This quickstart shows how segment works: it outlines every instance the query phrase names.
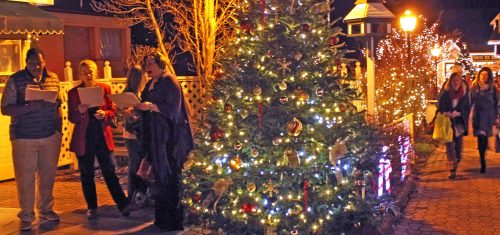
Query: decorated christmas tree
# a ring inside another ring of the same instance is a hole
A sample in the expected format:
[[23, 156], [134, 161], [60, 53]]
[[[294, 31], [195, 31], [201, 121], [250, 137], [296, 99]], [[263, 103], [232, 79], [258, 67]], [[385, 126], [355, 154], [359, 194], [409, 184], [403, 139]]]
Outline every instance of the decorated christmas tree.
[[277, 0], [273, 1], [246, 1], [242, 3], [236, 42], [225, 50], [227, 54], [219, 69], [219, 76], [213, 86], [213, 91], [204, 124], [197, 131], [196, 149], [190, 154], [184, 166], [183, 201], [191, 218], [196, 217], [213, 229], [220, 229], [229, 234], [261, 234], [265, 231], [281, 234], [300, 233], [334, 234], [359, 229], [373, 222], [376, 206], [374, 176], [382, 147], [380, 132], [366, 123], [364, 113], [357, 110], [351, 101], [359, 96], [357, 91], [349, 88], [350, 78], [340, 74], [339, 61], [343, 56], [342, 45], [337, 37], [342, 33], [329, 18], [330, 6], [323, 0]]

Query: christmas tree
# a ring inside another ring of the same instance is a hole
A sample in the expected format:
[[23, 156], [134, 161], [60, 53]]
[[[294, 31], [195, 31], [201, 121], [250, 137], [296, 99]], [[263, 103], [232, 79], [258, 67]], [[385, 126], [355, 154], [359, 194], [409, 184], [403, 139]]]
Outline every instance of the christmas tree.
[[227, 57], [221, 63], [218, 79], [214, 82], [213, 91], [204, 125], [198, 129], [196, 147], [184, 165], [183, 202], [191, 215], [196, 215], [212, 228], [220, 229], [229, 234], [261, 234], [266, 230], [280, 234], [301, 233], [335, 234], [358, 229], [373, 221], [376, 200], [373, 195], [376, 164], [382, 149], [380, 132], [366, 123], [363, 112], [359, 112], [351, 101], [359, 97], [358, 91], [349, 88], [350, 78], [341, 76], [337, 66], [343, 55], [339, 41], [341, 30], [333, 25], [328, 16], [331, 5], [322, 0], [278, 0], [274, 1], [246, 1], [242, 3], [237, 38], [233, 45], [225, 49]]

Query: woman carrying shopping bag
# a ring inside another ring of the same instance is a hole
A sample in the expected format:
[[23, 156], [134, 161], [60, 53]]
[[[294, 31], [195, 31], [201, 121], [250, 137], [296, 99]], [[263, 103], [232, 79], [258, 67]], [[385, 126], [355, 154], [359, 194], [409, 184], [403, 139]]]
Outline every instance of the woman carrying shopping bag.
[[463, 136], [468, 135], [468, 123], [470, 108], [469, 87], [465, 81], [461, 79], [458, 73], [453, 73], [443, 87], [443, 91], [439, 99], [439, 105], [438, 112], [451, 120], [451, 127], [453, 134], [450, 142], [446, 142], [447, 156], [449, 161], [450, 169], [449, 179], [455, 179], [458, 164], [461, 160], [463, 144]]

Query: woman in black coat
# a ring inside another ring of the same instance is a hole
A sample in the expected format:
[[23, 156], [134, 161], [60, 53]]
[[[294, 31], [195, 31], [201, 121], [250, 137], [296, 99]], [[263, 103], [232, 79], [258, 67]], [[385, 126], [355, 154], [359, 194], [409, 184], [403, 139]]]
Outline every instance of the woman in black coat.
[[493, 74], [491, 69], [487, 67], [483, 67], [479, 72], [476, 79], [473, 84], [471, 91], [471, 98], [474, 109], [473, 108], [472, 125], [473, 123], [474, 136], [477, 136], [481, 167], [480, 173], [485, 173], [486, 169], [485, 153], [488, 146], [488, 137], [492, 135], [492, 129], [497, 113], [497, 96], [495, 87], [493, 84]]
[[188, 153], [193, 149], [194, 145], [190, 127], [189, 114], [183, 95], [182, 89], [179, 83], [175, 77], [165, 71], [166, 65], [166, 61], [164, 57], [158, 53], [153, 53], [145, 57], [144, 62], [144, 67], [146, 72], [152, 78], [147, 83], [141, 97], [143, 102], [135, 107], [143, 111], [143, 145], [145, 156], [151, 163], [155, 179], [155, 225], [164, 231], [178, 231], [183, 230], [183, 210], [180, 200], [180, 178], [182, 171], [182, 167], [187, 158]]
[[452, 179], [456, 177], [456, 170], [461, 159], [463, 144], [463, 136], [468, 135], [468, 123], [470, 108], [469, 87], [466, 81], [462, 80], [458, 73], [453, 73], [443, 87], [442, 95], [440, 95], [438, 112], [451, 119], [453, 134], [452, 142], [446, 143], [447, 155], [450, 165], [450, 171], [449, 178]]

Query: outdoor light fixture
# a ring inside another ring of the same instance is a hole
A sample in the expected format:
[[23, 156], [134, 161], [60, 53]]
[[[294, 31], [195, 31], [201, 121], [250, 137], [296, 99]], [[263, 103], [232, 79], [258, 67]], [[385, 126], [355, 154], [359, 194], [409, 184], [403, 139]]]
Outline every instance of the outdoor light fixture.
[[407, 32], [411, 32], [415, 29], [417, 21], [417, 18], [408, 10], [406, 10], [404, 14], [400, 19], [400, 23], [403, 30], [403, 31]]

